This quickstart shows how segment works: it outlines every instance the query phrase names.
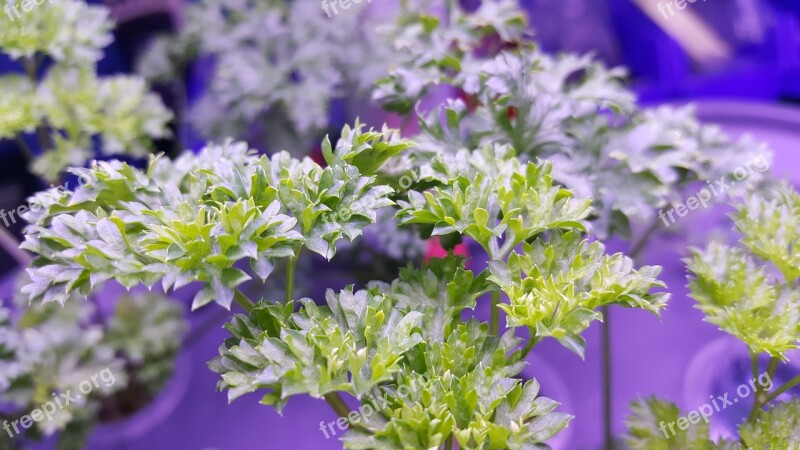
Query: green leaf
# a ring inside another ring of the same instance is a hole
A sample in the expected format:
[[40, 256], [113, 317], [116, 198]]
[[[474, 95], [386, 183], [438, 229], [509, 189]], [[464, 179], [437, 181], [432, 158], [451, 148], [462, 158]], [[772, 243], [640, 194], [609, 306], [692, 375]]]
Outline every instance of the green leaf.
[[648, 266], [635, 270], [630, 259], [620, 254], [605, 255], [602, 243], [586, 241], [579, 232], [573, 231], [551, 231], [548, 239], [541, 235], [523, 246], [523, 253], [512, 253], [506, 265], [496, 260], [489, 264], [490, 280], [497, 284], [509, 298], [509, 303], [499, 305], [508, 315], [507, 322], [510, 327], [528, 326], [534, 329], [536, 338], [553, 337], [583, 358], [585, 342], [580, 335], [593, 321], [602, 317], [595, 310], [603, 306], [615, 304], [628, 307], [641, 308], [657, 314], [665, 305], [668, 294], [650, 292], [655, 288], [665, 287], [657, 278], [660, 268]]

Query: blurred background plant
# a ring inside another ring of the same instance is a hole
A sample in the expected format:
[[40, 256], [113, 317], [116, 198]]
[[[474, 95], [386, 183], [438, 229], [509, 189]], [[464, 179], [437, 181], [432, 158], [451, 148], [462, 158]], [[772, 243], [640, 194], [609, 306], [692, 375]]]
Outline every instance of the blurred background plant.
[[[21, 428], [23, 436], [15, 436], [15, 442], [37, 440], [60, 432], [56, 447], [60, 449], [83, 449], [94, 424], [124, 419], [137, 412], [156, 396], [172, 374], [177, 354], [187, 327], [182, 308], [162, 295], [147, 293], [123, 295], [117, 302], [112, 313], [107, 317], [95, 301], [72, 301], [67, 305], [51, 304], [36, 304], [14, 314], [7, 308], [1, 309], [0, 354], [3, 363], [0, 373], [0, 400], [4, 420], [11, 422], [64, 394], [75, 398], [56, 410], [51, 419], [37, 422], [28, 430]], [[92, 384], [93, 389], [87, 393], [79, 385], [104, 371], [102, 381]]]
[[[31, 171], [49, 181], [57, 181], [66, 167], [82, 166], [98, 155], [143, 157], [151, 153], [154, 141], [169, 136], [167, 125], [172, 116], [156, 95], [149, 93], [143, 79], [133, 76], [97, 77], [95, 65], [103, 55], [102, 51], [112, 40], [112, 25], [106, 9], [73, 0], [44, 3], [14, 20], [5, 21], [0, 33], [0, 50], [24, 68], [25, 75], [7, 74], [0, 76], [0, 88], [4, 94], [0, 100], [0, 139], [15, 139], [31, 160]], [[31, 139], [36, 139], [36, 145], [28, 144]]]

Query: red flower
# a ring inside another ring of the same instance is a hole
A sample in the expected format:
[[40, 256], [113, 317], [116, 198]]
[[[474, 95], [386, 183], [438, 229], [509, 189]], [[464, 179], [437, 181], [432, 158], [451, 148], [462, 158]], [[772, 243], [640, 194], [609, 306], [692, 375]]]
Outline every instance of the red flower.
[[[426, 262], [433, 258], [443, 258], [448, 255], [448, 251], [443, 248], [438, 237], [432, 237], [428, 242], [428, 248], [424, 260]], [[465, 257], [469, 256], [468, 246], [463, 242], [454, 247], [453, 252], [454, 254], [461, 255]]]

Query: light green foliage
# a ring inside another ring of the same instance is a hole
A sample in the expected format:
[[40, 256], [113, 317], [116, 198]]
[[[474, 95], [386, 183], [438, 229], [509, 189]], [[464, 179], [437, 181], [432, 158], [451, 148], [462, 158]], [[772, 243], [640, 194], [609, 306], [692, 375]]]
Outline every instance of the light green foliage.
[[375, 183], [375, 177], [362, 177], [357, 168], [344, 162], [323, 168], [309, 159], [295, 160], [283, 152], [269, 158], [255, 155], [243, 144], [227, 144], [220, 146], [209, 146], [198, 155], [187, 154], [173, 161], [160, 157], [152, 159], [148, 170], [144, 172], [117, 161], [97, 163], [90, 168], [75, 171], [86, 183], [73, 191], [51, 190], [32, 197], [32, 211], [25, 216], [31, 223], [23, 246], [38, 255], [30, 271], [32, 282], [22, 290], [33, 300], [64, 302], [72, 291], [87, 295], [94, 286], [112, 277], [129, 288], [141, 282], [149, 286], [161, 280], [165, 289], [182, 286], [192, 281], [203, 281], [207, 284], [196, 294], [193, 309], [214, 301], [226, 307], [230, 306], [237, 286], [252, 277], [233, 265], [244, 258], [251, 262], [252, 273], [265, 280], [272, 271], [274, 258], [295, 257], [302, 246], [330, 258], [335, 254], [335, 242], [345, 236], [354, 240], [363, 227], [375, 221], [376, 210], [392, 203], [385, 198], [393, 189]]
[[[452, 158], [440, 158], [423, 171], [429, 178], [441, 180], [443, 185], [424, 192], [409, 191], [408, 202], [402, 201], [398, 203], [401, 207], [399, 214], [404, 224], [423, 224], [431, 227], [431, 235], [445, 235], [456, 233], [472, 237], [485, 248], [492, 259], [502, 257], [500, 250], [512, 248], [521, 242], [549, 229], [572, 228], [585, 229], [582, 221], [590, 212], [588, 199], [574, 198], [570, 191], [554, 186], [550, 175], [551, 167], [548, 163], [538, 166], [532, 163], [523, 164], [513, 158], [507, 160], [508, 148], [487, 148], [471, 157], [460, 152], [455, 158], [461, 162], [450, 163]], [[499, 238], [506, 235], [503, 249], [499, 249]], [[491, 156], [498, 158], [492, 162]]]
[[778, 403], [773, 406], [764, 414], [760, 418], [757, 424], [743, 424], [740, 428], [740, 434], [743, 442], [748, 449], [777, 449], [796, 450], [800, 449], [800, 401], [794, 399], [790, 401]]
[[676, 425], [681, 413], [675, 404], [652, 397], [635, 401], [631, 406], [631, 412], [626, 421], [628, 432], [626, 439], [627, 443], [632, 449], [653, 450], [670, 450], [674, 449], [689, 450], [732, 450], [740, 448], [737, 444], [725, 442], [715, 443], [709, 439], [709, 425], [701, 419], [698, 423], [691, 423], [684, 417], [688, 425], [682, 430]]
[[143, 80], [128, 76], [118, 76], [98, 78], [90, 68], [63, 68], [57, 66], [49, 71], [37, 92], [36, 107], [40, 114], [39, 121], [46, 121], [50, 127], [63, 133], [51, 133], [53, 148], [35, 161], [33, 165], [34, 172], [54, 181], [66, 167], [82, 165], [93, 156], [92, 147], [92, 137], [99, 136], [102, 140], [102, 153], [107, 154], [126, 154], [136, 157], [145, 157], [150, 153], [153, 140], [168, 137], [166, 124], [172, 117], [155, 94], [149, 93]]
[[104, 341], [126, 357], [129, 367], [133, 367], [135, 379], [149, 390], [151, 394], [157, 394], [172, 374], [176, 356], [188, 326], [183, 317], [184, 312], [178, 303], [169, 300], [162, 295], [147, 293], [121, 296], [116, 302], [115, 311], [108, 323]]
[[466, 308], [474, 309], [477, 297], [489, 290], [491, 286], [487, 281], [488, 272], [484, 271], [476, 276], [464, 267], [465, 262], [462, 257], [451, 256], [442, 259], [436, 258], [418, 270], [410, 266], [400, 271], [399, 278], [392, 283], [389, 289], [399, 308], [408, 308], [422, 313], [424, 337], [433, 341], [441, 341], [453, 331], [447, 327], [453, 327], [459, 313]]
[[580, 335], [594, 320], [602, 319], [601, 314], [594, 310], [605, 305], [614, 304], [644, 309], [657, 314], [666, 304], [669, 293], [650, 293], [653, 288], [666, 287], [657, 278], [661, 267], [645, 266], [635, 270], [631, 259], [621, 254], [606, 255], [602, 243], [586, 241], [578, 231], [550, 231], [548, 240], [542, 236], [524, 244], [522, 253], [513, 252], [506, 263], [496, 261], [490, 262], [491, 280], [498, 284], [509, 299], [509, 303], [499, 305], [508, 315], [509, 327], [528, 326], [534, 338], [553, 337], [583, 358], [585, 349], [585, 341]]
[[426, 341], [407, 354], [404, 370], [397, 376], [396, 382], [384, 388], [373, 403], [380, 413], [361, 420], [343, 439], [347, 449], [438, 448], [451, 433], [462, 448], [477, 449], [522, 449], [533, 448], [565, 427], [571, 418], [568, 414], [552, 412], [559, 403], [547, 398], [538, 397], [539, 385], [534, 379], [524, 383], [514, 377], [523, 365], [511, 363], [511, 351], [518, 341], [510, 332], [502, 338], [490, 335], [486, 325], [472, 321], [454, 325], [444, 341]]
[[[799, 258], [796, 244], [800, 214], [797, 193], [786, 188], [775, 193], [754, 194], [746, 201], [739, 205], [733, 217], [737, 229], [743, 233], [742, 247], [731, 247], [715, 242], [702, 251], [693, 249], [691, 258], [686, 259], [687, 267], [691, 274], [689, 286], [707, 320], [740, 339], [755, 353], [766, 353], [786, 360], [786, 352], [797, 347], [798, 335], [800, 331], [800, 295], [795, 284], [797, 267], [792, 265]], [[773, 263], [784, 277], [778, 277], [767, 263]]]
[[[392, 284], [374, 283], [369, 291], [328, 293], [326, 308], [305, 299], [301, 312], [292, 314], [293, 306], [258, 305], [247, 318], [239, 315], [227, 326], [233, 337], [220, 348], [220, 356], [211, 362], [212, 369], [223, 374], [219, 387], [228, 389], [230, 399], [260, 389], [269, 389], [262, 401], [282, 409], [288, 396], [306, 392], [317, 398], [338, 390], [352, 394], [379, 413], [359, 418], [344, 439], [347, 448], [434, 448], [453, 438], [464, 448], [495, 449], [532, 449], [568, 425], [569, 415], [553, 412], [558, 403], [538, 396], [538, 384], [517, 379], [527, 350], [516, 350], [520, 342], [510, 330], [500, 338], [488, 332], [489, 324], [461, 321], [460, 312], [475, 306], [476, 298], [486, 291], [501, 288], [511, 296], [512, 305], [505, 305], [511, 327], [524, 323], [543, 335], [553, 335], [582, 355], [583, 340], [579, 335], [596, 316], [592, 309], [614, 303], [656, 311], [663, 307], [667, 295], [649, 293], [662, 284], [656, 280], [659, 268], [647, 267], [634, 271], [630, 260], [620, 255], [604, 256], [602, 245], [583, 242], [589, 200], [572, 197], [571, 191], [553, 185], [549, 164], [520, 163], [508, 146], [486, 146], [476, 151], [437, 155], [421, 168], [418, 183], [407, 192], [409, 201], [399, 201], [401, 221], [429, 227], [429, 234], [472, 236], [494, 257], [490, 270], [476, 275], [465, 268], [465, 260], [454, 256], [403, 271]], [[288, 162], [271, 164], [301, 181], [310, 171], [301, 165]], [[336, 151], [326, 148], [327, 159], [337, 165], [354, 160], [347, 145]], [[378, 167], [387, 151], [374, 152], [377, 163], [362, 162], [361, 167]], [[525, 241], [524, 255], [513, 253], [505, 267], [506, 259], [516, 245]], [[541, 296], [552, 284], [560, 297], [553, 299]], [[280, 196], [289, 199], [289, 210], [302, 210], [291, 203], [296, 196]], [[376, 342], [375, 336], [400, 336]], [[539, 315], [537, 307], [550, 308]]]
[[3, 25], [0, 29], [0, 48], [13, 59], [28, 58], [38, 55], [47, 55], [60, 64], [75, 65], [93, 63], [100, 59], [102, 49], [112, 42], [111, 30], [112, 24], [108, 17], [108, 11], [102, 7], [75, 0], [60, 0], [36, 5], [29, 11], [23, 13], [19, 3], [5, 3], [11, 5], [16, 5], [22, 16], [13, 20], [3, 17]]
[[[168, 137], [167, 123], [173, 118], [156, 95], [149, 92], [143, 80], [129, 76], [97, 77], [94, 65], [102, 56], [101, 49], [111, 42], [111, 23], [104, 8], [73, 0], [64, 0], [38, 5], [15, 21], [6, 21], [0, 33], [0, 50], [19, 62], [27, 70], [27, 79], [15, 74], [0, 76], [0, 87], [4, 94], [0, 104], [0, 139], [18, 137], [35, 132], [42, 153], [32, 161], [31, 168], [34, 173], [48, 180], [57, 180], [66, 167], [83, 165], [94, 156], [94, 139], [99, 138], [101, 152], [106, 155], [125, 154], [140, 158], [149, 154], [154, 140]], [[38, 67], [45, 56], [54, 60], [40, 76]]]
[[333, 392], [341, 391], [350, 393], [360, 398], [380, 383], [388, 381], [400, 370], [402, 355], [422, 340], [418, 327], [422, 317], [419, 312], [406, 312], [396, 309], [387, 296], [369, 291], [355, 291], [350, 287], [338, 293], [329, 290], [326, 295], [327, 306], [319, 307], [308, 299], [302, 301], [302, 307], [298, 313], [292, 314], [293, 304], [282, 307], [263, 303], [252, 310], [249, 317], [238, 315], [226, 327], [233, 336], [220, 349], [220, 355], [209, 364], [213, 371], [222, 373], [219, 389], [229, 388], [229, 400], [258, 389], [269, 388], [270, 392], [263, 397], [262, 403], [274, 405], [280, 412], [289, 396], [304, 393], [317, 397]]
[[322, 145], [322, 152], [327, 163], [331, 165], [339, 165], [346, 163], [355, 166], [362, 174], [370, 176], [375, 174], [389, 159], [399, 155], [414, 145], [410, 141], [402, 139], [398, 131], [389, 129], [385, 124], [381, 132], [371, 130], [366, 132], [362, 131], [364, 126], [357, 121], [352, 129], [347, 125], [343, 128], [341, 136], [337, 143], [336, 148], [332, 150], [330, 141], [326, 138]]
[[780, 270], [785, 282], [791, 285], [800, 277], [800, 222], [800, 195], [793, 189], [787, 186], [779, 186], [770, 194], [754, 195], [739, 204], [733, 217], [738, 231], [743, 235], [742, 244], [750, 251], [764, 260], [772, 263]]
[[35, 100], [35, 86], [30, 80], [23, 76], [7, 75], [0, 78], [0, 92], [4, 92], [0, 99], [0, 139], [14, 138], [18, 132], [29, 132], [34, 130], [39, 121], [38, 105]]

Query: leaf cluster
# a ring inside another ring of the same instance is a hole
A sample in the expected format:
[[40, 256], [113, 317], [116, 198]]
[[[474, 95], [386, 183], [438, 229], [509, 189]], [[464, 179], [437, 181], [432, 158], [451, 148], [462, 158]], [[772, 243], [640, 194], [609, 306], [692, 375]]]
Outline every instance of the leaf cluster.
[[800, 240], [800, 196], [792, 188], [784, 187], [775, 191], [754, 193], [739, 205], [732, 217], [736, 228], [742, 235], [739, 246], [731, 246], [712, 241], [705, 250], [692, 249], [692, 257], [685, 259], [690, 273], [689, 285], [692, 297], [698, 302], [697, 307], [704, 312], [707, 321], [741, 340], [755, 353], [767, 353], [776, 358], [786, 359], [786, 351], [797, 348], [800, 331], [800, 316], [798, 312], [800, 297], [796, 283], [800, 275], [796, 267], [800, 257], [797, 244]]
[[[74, 191], [51, 190], [31, 198], [31, 211], [24, 217], [32, 223], [26, 231], [24, 247], [38, 256], [29, 270], [32, 282], [22, 290], [33, 300], [64, 302], [73, 291], [86, 296], [98, 283], [113, 278], [130, 288], [141, 282], [150, 287], [160, 280], [165, 289], [181, 287], [193, 281], [202, 281], [206, 284], [194, 297], [193, 309], [214, 301], [228, 308], [233, 301], [237, 287], [252, 277], [235, 264], [248, 259], [253, 274], [264, 280], [272, 272], [274, 258], [296, 258], [303, 246], [330, 259], [335, 253], [335, 243], [344, 236], [354, 240], [365, 226], [375, 221], [377, 208], [392, 204], [386, 197], [393, 189], [376, 183], [375, 177], [362, 176], [357, 167], [344, 161], [368, 145], [384, 149], [387, 144], [370, 132], [362, 140], [358, 126], [351, 134], [367, 144], [339, 153], [340, 161], [324, 168], [309, 159], [295, 160], [283, 151], [270, 158], [256, 155], [243, 144], [230, 143], [208, 146], [198, 155], [186, 154], [174, 161], [161, 157], [152, 158], [148, 170], [142, 171], [117, 161], [95, 163], [91, 168], [74, 170], [85, 183]], [[392, 137], [390, 145], [403, 147], [409, 145]], [[377, 160], [370, 157], [369, 164], [374, 166]]]
[[[154, 141], [169, 136], [167, 124], [173, 117], [156, 95], [149, 92], [143, 80], [132, 76], [115, 76], [99, 78], [95, 71], [95, 65], [102, 55], [102, 49], [111, 42], [111, 23], [105, 8], [73, 0], [65, 0], [34, 7], [20, 19], [6, 21], [0, 33], [0, 50], [25, 67], [28, 76], [9, 74], [0, 77], [0, 89], [5, 93], [0, 102], [0, 139], [21, 138], [35, 131], [41, 153], [32, 161], [31, 170], [49, 181], [57, 180], [66, 167], [83, 165], [94, 156], [93, 148], [98, 140], [103, 154], [142, 157], [149, 154]], [[40, 77], [38, 71], [45, 57], [52, 61]]]

